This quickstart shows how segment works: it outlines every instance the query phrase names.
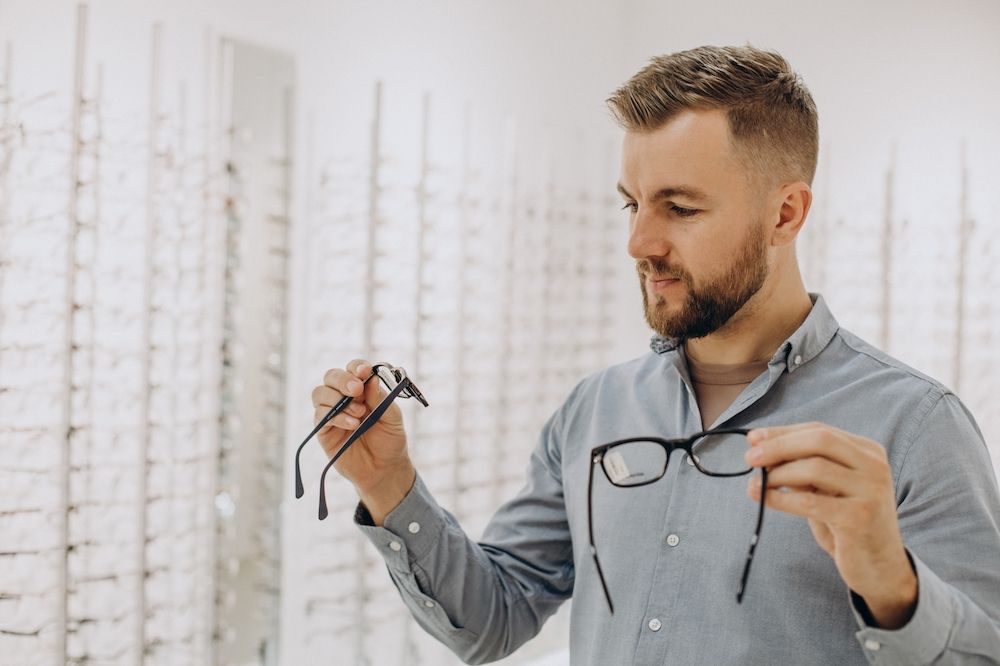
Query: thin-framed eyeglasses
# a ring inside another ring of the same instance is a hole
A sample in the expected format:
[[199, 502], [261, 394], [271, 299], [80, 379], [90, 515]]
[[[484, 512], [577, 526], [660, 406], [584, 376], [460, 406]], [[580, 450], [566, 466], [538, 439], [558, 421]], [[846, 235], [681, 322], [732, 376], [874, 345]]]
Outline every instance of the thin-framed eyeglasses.
[[[408, 378], [404, 369], [384, 363], [380, 363], [373, 366], [371, 374], [364, 381], [365, 385], [376, 376], [385, 385], [389, 392], [349, 436], [329, 460], [321, 475], [318, 517], [322, 521], [328, 514], [325, 490], [325, 479], [328, 472], [342, 455], [373, 425], [377, 422], [397, 397], [416, 398], [425, 408], [429, 404], [414, 383]], [[315, 426], [298, 447], [295, 456], [295, 488], [296, 498], [301, 498], [304, 493], [300, 463], [301, 450], [329, 421], [348, 407], [354, 399], [352, 396], [343, 396]]]
[[[612, 600], [598, 557], [594, 538], [592, 500], [595, 467], [600, 466], [609, 482], [616, 487], [629, 488], [651, 484], [664, 476], [672, 453], [678, 449], [687, 452], [687, 461], [700, 472], [710, 477], [736, 477], [753, 473], [753, 468], [746, 465], [744, 455], [746, 448], [725, 435], [747, 435], [750, 430], [734, 428], [703, 431], [682, 439], [666, 439], [655, 437], [636, 437], [613, 441], [591, 449], [587, 495], [588, 536], [591, 553], [611, 614], [615, 612]], [[766, 469], [761, 468], [762, 486], [755, 530], [752, 537], [736, 596], [737, 604], [742, 602], [756, 546], [759, 541], [764, 514], [767, 473]]]

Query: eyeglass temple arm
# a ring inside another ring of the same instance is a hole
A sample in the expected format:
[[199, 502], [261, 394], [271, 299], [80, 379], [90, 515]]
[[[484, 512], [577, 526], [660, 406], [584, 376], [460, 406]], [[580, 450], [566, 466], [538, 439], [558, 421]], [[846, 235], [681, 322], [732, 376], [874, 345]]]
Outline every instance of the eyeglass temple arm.
[[300, 444], [297, 449], [295, 455], [295, 494], [296, 498], [301, 498], [304, 493], [304, 489], [301, 472], [300, 461], [301, 452], [306, 444], [334, 417], [343, 411], [353, 400], [353, 396], [343, 396], [316, 425], [313, 429]]
[[[353, 400], [354, 396], [343, 396], [327, 413], [316, 425], [314, 428], [300, 444], [296, 450], [295, 459], [295, 494], [296, 498], [301, 498], [304, 494], [304, 488], [301, 475], [300, 458], [301, 452], [306, 444], [333, 418], [344, 410]], [[374, 377], [376, 377], [378, 368], [383, 364], [377, 364], [373, 367], [372, 372], [368, 378], [364, 380], [365, 384]]]
[[751, 538], [745, 566], [742, 574], [737, 594], [737, 602], [741, 603], [744, 595], [756, 546], [759, 540], [764, 515], [767, 483], [767, 470], [761, 467], [761, 494], [756, 525], [754, 534]]
[[328, 472], [349, 447], [363, 435], [385, 412], [397, 396], [410, 384], [409, 380], [404, 378], [376, 407], [361, 423], [331, 458], [321, 474], [320, 487], [320, 496], [318, 518], [323, 521], [328, 514], [325, 492], [325, 478]]
[[594, 474], [594, 470], [598, 465], [603, 457], [603, 453], [592, 453], [591, 458], [590, 471], [588, 481], [587, 495], [588, 501], [588, 530], [589, 544], [599, 579], [611, 614], [614, 615], [614, 607], [610, 594], [598, 557], [594, 539], [592, 501], [592, 490]]
[[716, 429], [710, 429], [696, 434], [682, 441], [692, 442], [710, 435], [722, 435], [729, 434], [746, 435], [751, 431], [745, 428], [718, 428]]

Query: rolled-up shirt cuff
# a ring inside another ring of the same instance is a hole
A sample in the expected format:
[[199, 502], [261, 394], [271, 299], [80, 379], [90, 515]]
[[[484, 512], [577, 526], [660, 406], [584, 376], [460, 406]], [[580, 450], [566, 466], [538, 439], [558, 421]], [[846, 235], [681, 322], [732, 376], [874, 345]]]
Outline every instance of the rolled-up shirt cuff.
[[916, 556], [908, 552], [918, 579], [918, 595], [916, 607], [910, 620], [901, 628], [894, 630], [881, 629], [869, 626], [865, 620], [866, 610], [860, 597], [850, 592], [851, 607], [860, 629], [855, 635], [861, 646], [869, 663], [881, 666], [915, 666], [921, 664], [931, 664], [945, 649], [955, 621], [955, 614], [948, 586]]
[[383, 556], [389, 568], [399, 572], [410, 572], [412, 563], [419, 561], [432, 549], [445, 527], [445, 513], [433, 498], [418, 474], [411, 490], [397, 506], [386, 516], [382, 527], [374, 526], [366, 508], [360, 502], [355, 512], [354, 522]]

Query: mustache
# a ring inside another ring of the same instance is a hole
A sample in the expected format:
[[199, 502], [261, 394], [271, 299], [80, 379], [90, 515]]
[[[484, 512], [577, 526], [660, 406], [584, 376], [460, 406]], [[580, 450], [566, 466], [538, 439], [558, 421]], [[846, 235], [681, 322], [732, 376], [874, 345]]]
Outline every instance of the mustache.
[[636, 268], [638, 273], [641, 278], [651, 275], [658, 279], [679, 279], [686, 282], [688, 277], [686, 271], [677, 267], [673, 267], [666, 261], [655, 259], [641, 259], [636, 262]]

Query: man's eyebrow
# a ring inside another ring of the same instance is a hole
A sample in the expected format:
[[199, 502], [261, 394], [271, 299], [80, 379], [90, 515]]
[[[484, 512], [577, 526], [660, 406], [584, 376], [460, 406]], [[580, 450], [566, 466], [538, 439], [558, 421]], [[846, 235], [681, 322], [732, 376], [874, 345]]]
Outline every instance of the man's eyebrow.
[[[705, 192], [693, 187], [680, 185], [660, 189], [652, 198], [653, 202], [680, 196], [693, 201], [707, 202], [711, 199]], [[635, 198], [627, 191], [620, 181], [617, 185], [617, 191], [624, 197], [628, 199], [635, 200]]]

